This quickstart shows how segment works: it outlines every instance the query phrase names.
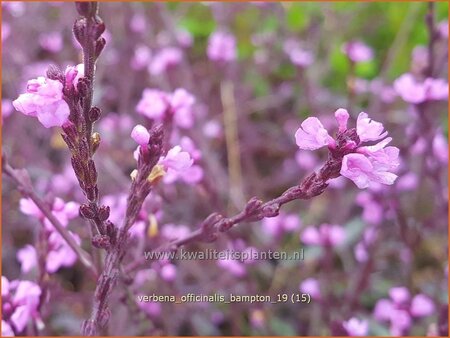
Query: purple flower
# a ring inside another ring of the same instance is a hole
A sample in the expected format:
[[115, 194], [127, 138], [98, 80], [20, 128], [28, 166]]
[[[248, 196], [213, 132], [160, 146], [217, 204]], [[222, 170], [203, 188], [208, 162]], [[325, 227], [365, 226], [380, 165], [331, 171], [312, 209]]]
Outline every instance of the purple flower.
[[175, 280], [176, 278], [177, 273], [177, 269], [175, 265], [171, 264], [166, 264], [162, 266], [160, 270], [160, 275], [162, 279], [168, 282], [171, 282]]
[[11, 30], [10, 25], [8, 23], [2, 22], [1, 39], [2, 43], [3, 42], [9, 37]]
[[428, 78], [421, 82], [416, 81], [412, 75], [408, 73], [404, 74], [394, 81], [394, 88], [404, 101], [414, 104], [418, 104], [426, 101], [439, 100], [448, 100], [448, 83], [442, 79], [438, 79]]
[[162, 122], [167, 118], [171, 118], [178, 127], [183, 128], [192, 128], [194, 121], [192, 109], [195, 102], [195, 97], [185, 90], [180, 88], [175, 90], [172, 94], [158, 90], [149, 89], [145, 89], [143, 95], [136, 108], [139, 113], [158, 122]]
[[296, 143], [300, 149], [309, 150], [315, 150], [333, 143], [333, 139], [329, 135], [327, 131], [323, 126], [321, 122], [315, 117], [310, 117], [301, 123], [301, 128], [299, 128], [295, 134]]
[[412, 318], [419, 318], [433, 315], [435, 308], [434, 304], [430, 298], [422, 294], [418, 294], [412, 298], [408, 289], [404, 287], [394, 287], [389, 292], [390, 299], [382, 299], [377, 302], [374, 309], [374, 316], [378, 321], [389, 321], [391, 326], [390, 330], [392, 335], [404, 335], [406, 330], [409, 328], [412, 322]]
[[278, 238], [286, 232], [291, 232], [297, 230], [300, 226], [300, 220], [298, 216], [293, 214], [285, 214], [284, 212], [280, 212], [280, 213], [277, 217], [267, 218], [262, 219], [262, 229], [265, 234], [270, 238]]
[[360, 41], [350, 41], [343, 45], [341, 50], [345, 53], [350, 60], [354, 62], [361, 62], [370, 61], [373, 57], [373, 52], [371, 48], [364, 43]]
[[161, 121], [164, 116], [169, 104], [169, 94], [165, 92], [159, 90], [149, 89], [144, 89], [143, 95], [136, 108], [137, 112], [149, 118], [157, 121]]
[[[313, 150], [326, 146], [333, 152], [345, 151], [346, 155], [343, 156], [342, 164], [340, 174], [352, 180], [360, 189], [369, 187], [372, 183], [393, 184], [397, 176], [391, 172], [397, 168], [399, 164], [398, 156], [399, 154], [399, 149], [395, 147], [385, 147], [391, 142], [392, 138], [384, 138], [388, 135], [384, 130], [382, 123], [370, 119], [366, 113], [362, 112], [359, 114], [356, 125], [356, 129], [348, 129], [347, 126], [349, 115], [347, 111], [341, 108], [336, 111], [335, 115], [339, 128], [336, 139], [339, 143], [332, 138], [319, 120], [315, 117], [310, 117], [305, 120], [295, 134], [296, 143], [300, 149]], [[374, 145], [365, 146], [364, 142], [380, 141]]]
[[22, 280], [16, 280], [9, 282], [6, 277], [2, 276], [2, 324], [2, 334], [4, 329], [7, 333], [11, 333], [7, 326], [3, 328], [3, 320], [11, 329], [12, 325], [18, 333], [22, 333], [30, 319], [39, 319], [38, 307], [40, 300], [41, 290], [39, 286], [33, 282]]
[[348, 336], [366, 336], [368, 332], [368, 324], [367, 320], [360, 320], [354, 317], [346, 321], [343, 322], [342, 325], [347, 332]]
[[338, 225], [323, 224], [318, 227], [310, 226], [303, 230], [300, 236], [300, 240], [305, 244], [310, 245], [314, 245], [327, 246], [334, 247], [342, 244], [345, 239], [346, 235], [344, 230], [342, 226]]
[[48, 33], [40, 34], [39, 39], [39, 43], [42, 48], [50, 52], [55, 53], [56, 53], [62, 50], [63, 44], [63, 40], [62, 36], [60, 32], [52, 32]]
[[314, 58], [313, 53], [300, 47], [299, 43], [294, 40], [288, 40], [284, 43], [283, 48], [284, 52], [289, 56], [291, 62], [295, 65], [299, 67], [308, 67], [314, 62]]
[[36, 249], [31, 245], [26, 245], [25, 247], [19, 250], [17, 254], [17, 258], [21, 265], [21, 272], [25, 274], [35, 267], [38, 264], [37, 255]]
[[304, 293], [306, 293], [310, 295], [312, 299], [319, 300], [321, 297], [320, 286], [318, 280], [313, 278], [308, 278], [301, 282], [301, 283], [299, 287], [299, 290]]
[[225, 259], [220, 259], [217, 261], [217, 265], [225, 270], [226, 270], [232, 274], [237, 277], [241, 277], [245, 276], [247, 272], [246, 267], [244, 264], [236, 260], [231, 259], [227, 258], [223, 258]]
[[448, 143], [447, 138], [443, 135], [441, 131], [440, 131], [438, 132], [437, 132], [433, 140], [432, 147], [433, 152], [435, 156], [440, 162], [444, 164], [448, 163]]
[[371, 194], [365, 191], [358, 193], [356, 200], [356, 203], [363, 208], [363, 214], [362, 216], [363, 220], [369, 224], [375, 225], [380, 224], [383, 219], [384, 214], [383, 208], [381, 204], [375, 200]]
[[442, 21], [438, 24], [437, 29], [441, 37], [445, 39], [448, 39], [448, 35], [449, 27], [448, 20], [443, 20], [445, 21]]
[[79, 80], [81, 78], [84, 76], [84, 64], [79, 64], [76, 66], [70, 66], [66, 67], [65, 73], [66, 87], [68, 88], [72, 88], [72, 86], [76, 88]]
[[208, 41], [207, 54], [209, 59], [213, 61], [219, 61], [228, 62], [233, 61], [237, 58], [236, 42], [235, 38], [232, 34], [218, 31], [211, 34]]
[[151, 60], [152, 56], [151, 50], [146, 46], [144, 45], [140, 45], [135, 49], [132, 60], [131, 61], [131, 67], [136, 70], [141, 70], [148, 66]]
[[178, 65], [181, 61], [183, 57], [183, 53], [181, 49], [174, 47], [168, 47], [159, 51], [153, 58], [148, 68], [149, 73], [156, 76], [164, 73], [171, 67]]
[[28, 116], [37, 117], [40, 123], [44, 125], [44, 127], [49, 128], [55, 126], [62, 126], [68, 119], [70, 112], [68, 104], [63, 99], [63, 94], [62, 92], [63, 86], [59, 81], [47, 79], [43, 77], [38, 77], [37, 79], [29, 80], [27, 86], [27, 90], [25, 94], [20, 94], [18, 98], [12, 102], [15, 109]]
[[[59, 221], [63, 226], [67, 226], [70, 219], [76, 218], [79, 214], [79, 204], [72, 202], [65, 203], [61, 198], [55, 198], [52, 207], [52, 213]], [[27, 215], [35, 217], [39, 219], [44, 222], [44, 224], [48, 230], [53, 230], [53, 226], [50, 221], [46, 218], [44, 216], [40, 210], [30, 198], [22, 198], [20, 201], [20, 208], [21, 212]]]

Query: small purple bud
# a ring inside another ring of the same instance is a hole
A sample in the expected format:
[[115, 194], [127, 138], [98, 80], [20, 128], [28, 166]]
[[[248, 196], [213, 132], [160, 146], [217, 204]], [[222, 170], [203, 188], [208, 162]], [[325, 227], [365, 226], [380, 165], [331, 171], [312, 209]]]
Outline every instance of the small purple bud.
[[84, 179], [84, 169], [80, 160], [75, 157], [72, 157], [71, 160], [72, 166], [77, 177], [80, 181], [83, 181]]
[[96, 20], [96, 22], [93, 28], [93, 34], [94, 40], [95, 40], [99, 39], [102, 34], [104, 33], [105, 29], [105, 25], [101, 18], [97, 17]]
[[92, 244], [94, 247], [107, 250], [110, 246], [111, 245], [110, 241], [109, 236], [105, 235], [97, 234], [93, 236], [92, 240]]
[[80, 45], [83, 46], [85, 41], [86, 33], [86, 29], [87, 25], [86, 23], [86, 19], [77, 19], [74, 24], [73, 28], [73, 32], [74, 36]]
[[262, 201], [255, 197], [252, 197], [247, 203], [246, 207], [245, 208], [245, 213], [246, 215], [250, 215], [257, 211], [262, 205], [263, 203]]
[[110, 207], [108, 206], [102, 206], [99, 208], [98, 215], [99, 219], [103, 222], [105, 221], [109, 218], [110, 212]]
[[86, 176], [87, 180], [86, 181], [87, 186], [92, 187], [93, 187], [96, 185], [97, 181], [97, 172], [94, 161], [89, 159], [88, 164]]
[[106, 40], [102, 37], [100, 37], [95, 43], [95, 58], [98, 58], [103, 50], [106, 44]]
[[273, 203], [275, 204], [271, 204], [263, 208], [262, 212], [262, 216], [265, 217], [274, 217], [279, 215], [280, 205], [279, 203]]
[[101, 115], [101, 109], [95, 106], [94, 106], [90, 109], [89, 114], [89, 120], [92, 122], [94, 122], [98, 120]]
[[94, 219], [96, 215], [95, 214], [94, 210], [88, 205], [86, 204], [82, 204], [79, 209], [79, 212], [82, 217], [88, 219]]
[[111, 245], [115, 246], [117, 238], [117, 227], [110, 221], [106, 221], [106, 232], [107, 234], [110, 238]]
[[80, 96], [83, 97], [87, 95], [89, 90], [89, 81], [87, 78], [83, 77], [78, 80], [77, 86], [77, 90]]

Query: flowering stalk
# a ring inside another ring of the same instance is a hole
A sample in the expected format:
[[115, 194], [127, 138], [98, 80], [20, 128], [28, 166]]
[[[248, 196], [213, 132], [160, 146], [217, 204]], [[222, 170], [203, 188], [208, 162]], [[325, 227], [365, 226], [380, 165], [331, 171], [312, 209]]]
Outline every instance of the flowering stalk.
[[61, 125], [65, 134], [61, 135], [71, 151], [71, 160], [74, 171], [88, 202], [80, 206], [80, 214], [91, 222], [92, 242], [95, 247], [109, 249], [111, 238], [115, 235], [114, 225], [108, 221], [110, 210], [109, 206], [100, 206], [97, 182], [97, 171], [93, 157], [100, 144], [100, 135], [93, 132], [93, 126], [101, 114], [100, 109], [92, 104], [95, 64], [97, 59], [105, 45], [105, 40], [101, 35], [105, 30], [105, 26], [98, 14], [98, 4], [94, 2], [77, 2], [76, 7], [81, 17], [76, 20], [73, 27], [73, 33], [83, 50], [83, 64], [75, 68], [68, 68], [64, 79], [57, 71], [49, 72], [49, 78], [53, 77], [61, 80], [64, 84], [64, 99], [70, 107], [69, 121]]
[[97, 272], [88, 253], [83, 250], [56, 217], [55, 217], [46, 204], [36, 193], [31, 185], [30, 179], [26, 170], [24, 169], [18, 170], [11, 167], [7, 162], [6, 158], [3, 155], [2, 160], [2, 171], [14, 181], [18, 185], [20, 190], [23, 195], [30, 198], [54, 227], [59, 234], [60, 234], [70, 247], [76, 254], [80, 261], [88, 270], [93, 276], [97, 276]]
[[139, 148], [138, 167], [132, 174], [133, 181], [128, 195], [126, 213], [124, 221], [119, 233], [111, 238], [110, 247], [107, 254], [103, 271], [97, 283], [94, 298], [94, 307], [90, 319], [85, 321], [82, 328], [83, 334], [88, 336], [97, 335], [102, 328], [107, 324], [110, 314], [108, 304], [110, 295], [116, 283], [120, 273], [120, 265], [126, 252], [129, 234], [128, 231], [134, 223], [143, 203], [155, 184], [159, 181], [163, 173], [163, 169], [157, 164], [163, 152], [163, 141], [164, 135], [162, 125], [157, 125], [148, 133], [143, 132], [145, 140]]

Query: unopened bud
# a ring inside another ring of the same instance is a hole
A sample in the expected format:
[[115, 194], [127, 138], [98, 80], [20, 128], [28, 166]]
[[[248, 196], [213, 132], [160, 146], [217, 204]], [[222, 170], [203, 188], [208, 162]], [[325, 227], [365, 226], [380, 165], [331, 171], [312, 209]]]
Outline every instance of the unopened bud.
[[95, 43], [95, 58], [98, 58], [101, 53], [103, 50], [106, 44], [106, 40], [102, 37], [100, 37]]
[[96, 22], [93, 28], [94, 40], [96, 40], [104, 33], [105, 29], [105, 25], [102, 19], [98, 17], [96, 17]]
[[99, 219], [103, 222], [107, 220], [109, 218], [110, 212], [110, 207], [108, 206], [101, 206], [98, 211], [98, 215]]
[[97, 248], [104, 249], [108, 249], [111, 245], [109, 236], [105, 235], [97, 234], [93, 236], [92, 241], [92, 245]]
[[89, 112], [89, 120], [92, 122], [96, 122], [99, 118], [101, 115], [101, 109], [95, 106], [91, 108]]
[[95, 217], [95, 213], [93, 209], [90, 206], [86, 204], [82, 204], [79, 209], [79, 212], [82, 217], [88, 219], [94, 219]]
[[85, 41], [86, 33], [86, 27], [87, 27], [86, 23], [86, 19], [77, 19], [74, 24], [73, 28], [73, 32], [74, 36], [80, 45], [83, 46]]

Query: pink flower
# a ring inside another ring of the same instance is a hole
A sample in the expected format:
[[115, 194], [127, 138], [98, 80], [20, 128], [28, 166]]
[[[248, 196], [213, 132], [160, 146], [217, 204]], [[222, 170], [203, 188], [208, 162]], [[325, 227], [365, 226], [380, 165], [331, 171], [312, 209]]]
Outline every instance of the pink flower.
[[13, 109], [12, 101], [7, 99], [2, 99], [1, 106], [1, 110], [2, 120], [7, 117], [12, 113], [14, 108]]
[[368, 332], [368, 322], [365, 320], [360, 320], [354, 317], [347, 321], [344, 321], [342, 324], [344, 328], [347, 332], [349, 336], [366, 336]]
[[10, 25], [8, 23], [2, 22], [1, 39], [2, 43], [3, 42], [9, 37], [11, 30]]
[[25, 247], [19, 250], [17, 254], [17, 258], [21, 265], [21, 272], [25, 274], [26, 273], [33, 269], [38, 263], [36, 249], [31, 245], [26, 245]]
[[340, 173], [344, 176], [350, 179], [361, 189], [369, 187], [372, 182], [392, 185], [397, 177], [398, 176], [388, 171], [392, 169], [388, 162], [384, 163], [373, 161], [361, 154], [352, 153], [344, 156]]
[[73, 87], [77, 88], [77, 85], [80, 78], [84, 77], [84, 64], [79, 64], [76, 66], [67, 66], [65, 71], [66, 87], [69, 88]]
[[177, 269], [175, 265], [171, 264], [166, 264], [162, 266], [160, 271], [160, 275], [162, 279], [168, 282], [171, 282], [175, 280], [176, 278], [177, 273]]
[[412, 75], [408, 73], [404, 74], [394, 81], [394, 88], [404, 101], [414, 104], [418, 104], [426, 101], [439, 100], [444, 100], [448, 99], [448, 83], [442, 79], [427, 78], [424, 82], [417, 82]]
[[136, 125], [133, 129], [131, 133], [131, 137], [140, 145], [142, 146], [146, 146], [148, 144], [150, 137], [150, 135], [148, 131], [144, 126], [140, 125]]
[[179, 179], [181, 179], [188, 183], [193, 183], [198, 182], [198, 180], [202, 178], [203, 172], [199, 173], [197, 169], [193, 169], [193, 160], [188, 152], [182, 151], [182, 148], [180, 146], [176, 146], [170, 149], [165, 157], [161, 157], [158, 164], [162, 164], [166, 172], [164, 176], [164, 183], [172, 183]]
[[303, 230], [300, 236], [300, 240], [304, 243], [310, 245], [330, 246], [333, 247], [342, 244], [346, 237], [345, 232], [342, 226], [338, 225], [322, 224], [320, 227], [310, 226]]
[[149, 118], [159, 121], [163, 119], [165, 113], [168, 108], [169, 102], [169, 94], [159, 90], [149, 89], [144, 89], [143, 95], [136, 108], [139, 113]]
[[[335, 113], [335, 117], [339, 127], [338, 134], [335, 141], [330, 135], [319, 120], [315, 117], [310, 117], [305, 120], [295, 134], [296, 142], [300, 149], [313, 150], [327, 146], [332, 153], [344, 152], [340, 174], [354, 181], [359, 188], [366, 188], [372, 183], [393, 184], [397, 176], [390, 172], [397, 168], [399, 164], [398, 156], [399, 154], [399, 149], [395, 147], [386, 147], [392, 139], [386, 137], [388, 133], [384, 131], [382, 123], [370, 119], [366, 113], [362, 112], [359, 115], [357, 120], [356, 129], [347, 129], [349, 114], [345, 109], [340, 108]], [[368, 146], [364, 146], [364, 142], [375, 141], [382, 140], [374, 145]]]
[[351, 41], [343, 45], [341, 50], [345, 53], [350, 60], [354, 62], [361, 62], [370, 61], [373, 57], [373, 52], [371, 48], [364, 43], [360, 41]]
[[323, 126], [321, 122], [315, 117], [310, 117], [301, 123], [301, 128], [299, 128], [295, 134], [296, 143], [300, 149], [309, 150], [315, 150], [327, 145], [331, 144], [332, 139], [329, 135], [327, 131]]
[[369, 192], [363, 191], [357, 195], [356, 203], [363, 208], [363, 214], [362, 216], [363, 220], [369, 224], [375, 225], [380, 224], [383, 219], [384, 213], [383, 208], [380, 203], [375, 200]]
[[178, 65], [181, 61], [183, 57], [183, 54], [181, 49], [174, 47], [167, 47], [158, 52], [154, 57], [150, 64], [148, 70], [151, 75], [160, 75], [165, 72], [171, 67]]
[[448, 35], [449, 27], [448, 20], [444, 20], [439, 23], [437, 28], [439, 33], [442, 38], [447, 39], [448, 39]]
[[425, 317], [433, 314], [435, 309], [434, 305], [431, 299], [421, 293], [412, 298], [408, 289], [404, 287], [394, 287], [389, 292], [390, 299], [381, 299], [376, 303], [374, 311], [374, 317], [380, 321], [389, 321], [391, 325], [391, 335], [404, 335], [405, 330], [409, 328], [412, 322], [412, 317], [420, 318], [421, 317]]
[[262, 219], [262, 230], [268, 237], [273, 239], [278, 237], [282, 235], [286, 232], [291, 232], [297, 230], [300, 226], [300, 220], [298, 216], [293, 214], [286, 214], [282, 212], [276, 217]]
[[217, 261], [217, 265], [225, 270], [226, 270], [232, 274], [237, 277], [241, 277], [246, 276], [247, 272], [245, 264], [242, 263], [236, 260], [231, 259], [227, 258], [223, 258], [225, 259], [220, 259]]
[[[72, 202], [65, 203], [61, 198], [55, 198], [52, 207], [52, 213], [59, 221], [63, 226], [67, 226], [70, 219], [77, 217], [79, 213], [79, 204]], [[22, 198], [20, 201], [20, 209], [24, 214], [29, 215], [35, 217], [44, 222], [44, 224], [49, 231], [53, 230], [53, 226], [50, 221], [46, 218], [44, 216], [40, 210], [30, 198]]]
[[172, 95], [170, 99], [170, 104], [171, 108], [174, 113], [174, 120], [175, 124], [182, 128], [191, 128], [193, 124], [192, 108], [195, 102], [195, 97], [188, 92], [184, 89], [176, 89]]
[[181, 46], [185, 48], [191, 47], [193, 43], [193, 38], [190, 32], [187, 31], [182, 29], [178, 29], [176, 32], [176, 38], [177, 40], [180, 45]]
[[189, 128], [193, 127], [194, 119], [192, 110], [195, 103], [195, 97], [185, 90], [180, 88], [171, 93], [164, 92], [159, 90], [147, 89], [144, 90], [143, 95], [136, 108], [139, 113], [158, 122], [162, 122], [167, 118], [171, 118], [178, 127], [183, 128]]
[[299, 288], [301, 292], [306, 293], [310, 295], [312, 299], [319, 300], [321, 297], [320, 286], [318, 280], [313, 278], [307, 278], [300, 284]]
[[[71, 249], [67, 243], [61, 236], [58, 232], [54, 231], [49, 235], [48, 242], [49, 250], [47, 254], [46, 269], [48, 273], [54, 273], [62, 267], [68, 267], [72, 266], [76, 263], [77, 259], [76, 253]], [[73, 238], [77, 244], [81, 243], [79, 236], [69, 231], [69, 233]]]
[[143, 69], [148, 66], [151, 60], [152, 55], [151, 51], [148, 47], [144, 45], [140, 45], [135, 49], [133, 57], [131, 61], [131, 67], [136, 70], [140, 70]]
[[[2, 308], [4, 313], [6, 308], [9, 313], [8, 320], [4, 319], [9, 327], [14, 326], [17, 333], [22, 333], [30, 319], [39, 319], [38, 307], [40, 302], [41, 288], [33, 282], [24, 280], [15, 280], [10, 282], [2, 275]], [[3, 320], [2, 323], [2, 334], [4, 329], [9, 330], [3, 327]]]
[[382, 123], [374, 121], [368, 117], [367, 113], [361, 112], [358, 116], [356, 130], [361, 142], [370, 141], [376, 141], [386, 137], [388, 133], [386, 132], [383, 133], [384, 129]]
[[207, 53], [209, 59], [213, 61], [219, 61], [228, 62], [233, 61], [237, 58], [236, 42], [235, 38], [232, 34], [224, 32], [216, 31], [210, 35], [208, 42]]
[[436, 134], [433, 140], [432, 147], [433, 152], [435, 156], [441, 163], [446, 164], [448, 161], [448, 143], [447, 138], [443, 135], [441, 131], [437, 133]]
[[55, 126], [62, 126], [68, 119], [70, 112], [69, 107], [63, 99], [63, 94], [62, 92], [63, 86], [59, 81], [47, 79], [43, 77], [38, 77], [37, 79], [29, 80], [27, 86], [27, 92], [19, 95], [17, 99], [13, 101], [13, 106], [19, 111], [28, 116], [37, 117], [40, 123], [41, 123], [47, 128]]
[[289, 57], [291, 62], [295, 65], [299, 67], [306, 67], [310, 65], [314, 62], [314, 56], [311, 52], [300, 47], [300, 45], [297, 41], [293, 40], [287, 40], [283, 46], [284, 51]]
[[39, 43], [42, 48], [50, 52], [55, 53], [56, 53], [62, 50], [63, 44], [63, 40], [62, 36], [60, 32], [51, 32], [49, 33], [44, 33], [39, 36]]

